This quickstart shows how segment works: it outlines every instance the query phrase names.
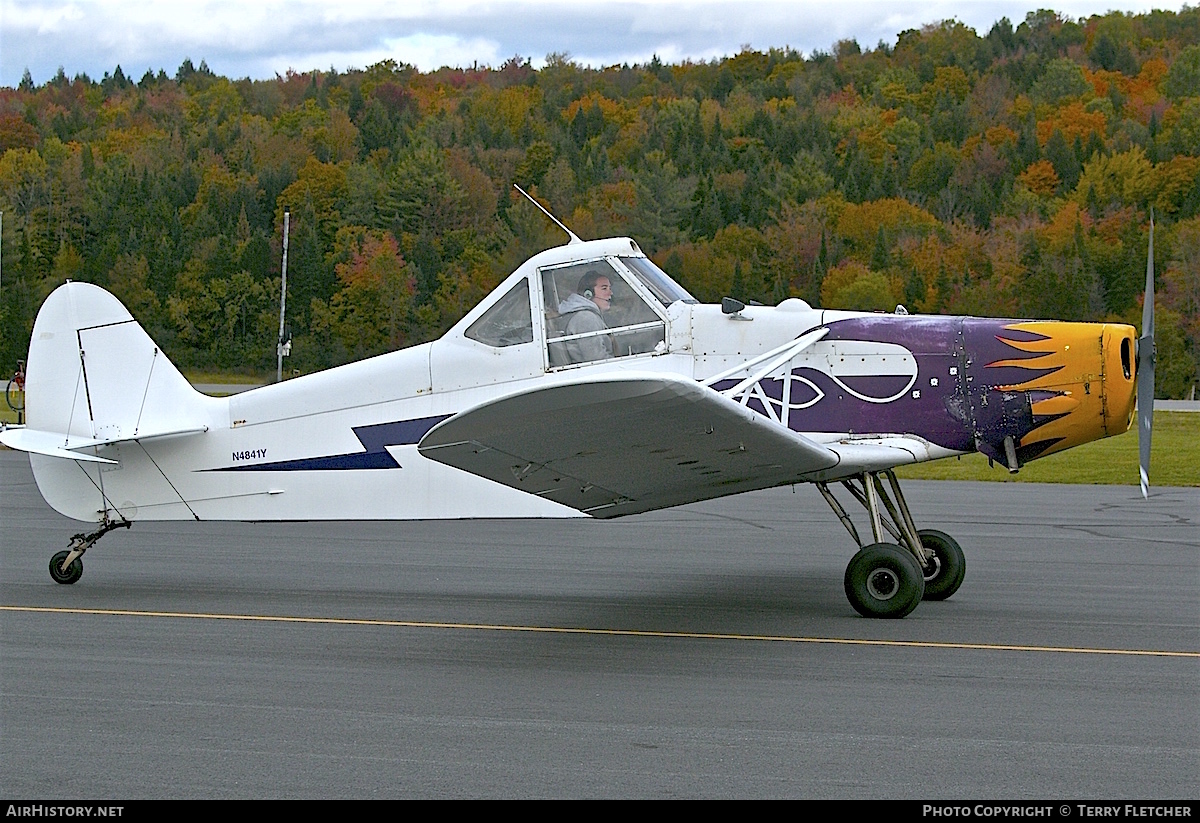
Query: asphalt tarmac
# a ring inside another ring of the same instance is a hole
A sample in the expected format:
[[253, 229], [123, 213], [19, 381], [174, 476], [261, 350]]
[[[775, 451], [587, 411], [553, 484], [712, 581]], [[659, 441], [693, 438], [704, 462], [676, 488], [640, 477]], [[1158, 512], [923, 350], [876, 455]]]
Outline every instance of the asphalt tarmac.
[[1160, 488], [1145, 502], [1136, 488], [908, 481], [904, 488], [919, 525], [952, 533], [967, 551], [967, 580], [950, 601], [924, 603], [904, 621], [864, 620], [846, 602], [841, 579], [854, 545], [814, 488], [777, 489], [613, 521], [470, 521], [429, 523], [141, 523], [106, 536], [84, 559], [84, 576], [73, 587], [52, 583], [46, 563], [83, 525], [55, 514], [40, 500], [25, 455], [0, 450], [0, 796], [16, 799], [494, 797], [1030, 799], [1196, 799], [1200, 783], [1200, 489]]

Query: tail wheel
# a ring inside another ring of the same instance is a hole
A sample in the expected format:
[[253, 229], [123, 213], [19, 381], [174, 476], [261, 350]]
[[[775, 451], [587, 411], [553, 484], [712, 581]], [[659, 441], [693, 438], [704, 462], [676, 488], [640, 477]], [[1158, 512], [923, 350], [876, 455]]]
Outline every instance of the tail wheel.
[[64, 550], [57, 553], [52, 557], [49, 563], [49, 572], [54, 581], [61, 584], [72, 584], [78, 581], [83, 574], [82, 558], [77, 557], [68, 565], [66, 571], [62, 571], [62, 565], [70, 552]]
[[923, 547], [933, 552], [934, 556], [931, 561], [929, 567], [924, 570], [924, 600], [944, 600], [953, 595], [960, 587], [965, 576], [966, 565], [965, 556], [961, 547], [952, 537], [938, 530], [926, 529], [917, 532]]
[[912, 612], [921, 601], [925, 590], [924, 576], [921, 568], [912, 554], [896, 545], [885, 543], [876, 543], [860, 549], [850, 561], [845, 574], [845, 590], [850, 603], [858, 613], [865, 617], [882, 618], [901, 618]]

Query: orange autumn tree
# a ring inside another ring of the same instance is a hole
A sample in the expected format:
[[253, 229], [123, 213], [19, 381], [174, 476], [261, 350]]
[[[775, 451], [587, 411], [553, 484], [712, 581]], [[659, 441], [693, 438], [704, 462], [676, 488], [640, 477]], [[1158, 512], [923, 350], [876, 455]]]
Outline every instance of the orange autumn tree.
[[1049, 197], [1055, 192], [1061, 182], [1053, 166], [1048, 160], [1041, 159], [1032, 163], [1017, 177], [1017, 181], [1025, 186], [1031, 191], [1041, 197]]
[[822, 283], [821, 290], [822, 305], [827, 308], [845, 309], [867, 311], [890, 311], [895, 309], [898, 300], [894, 284], [884, 275], [854, 260], [847, 260], [829, 270]]
[[416, 290], [415, 280], [400, 252], [397, 241], [391, 233], [351, 226], [338, 231], [337, 243], [349, 259], [335, 265], [339, 288], [325, 305], [314, 300], [313, 311], [319, 325], [341, 344], [347, 352], [359, 357], [382, 353], [402, 346], [407, 336], [410, 305]]

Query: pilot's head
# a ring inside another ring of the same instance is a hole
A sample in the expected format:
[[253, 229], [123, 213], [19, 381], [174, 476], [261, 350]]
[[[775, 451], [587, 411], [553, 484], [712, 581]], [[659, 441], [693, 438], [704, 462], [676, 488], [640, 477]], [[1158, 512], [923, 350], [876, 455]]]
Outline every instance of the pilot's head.
[[612, 299], [612, 287], [609, 277], [595, 270], [590, 270], [580, 279], [576, 292], [595, 303], [601, 311], [606, 311], [610, 308]]

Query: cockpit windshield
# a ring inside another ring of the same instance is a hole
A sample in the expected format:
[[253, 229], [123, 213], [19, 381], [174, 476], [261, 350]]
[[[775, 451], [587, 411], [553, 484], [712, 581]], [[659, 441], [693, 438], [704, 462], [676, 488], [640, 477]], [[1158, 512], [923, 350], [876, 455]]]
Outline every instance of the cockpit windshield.
[[628, 268], [664, 306], [669, 305], [677, 301], [694, 304], [699, 302], [649, 259], [644, 257], [619, 257], [620, 262]]

